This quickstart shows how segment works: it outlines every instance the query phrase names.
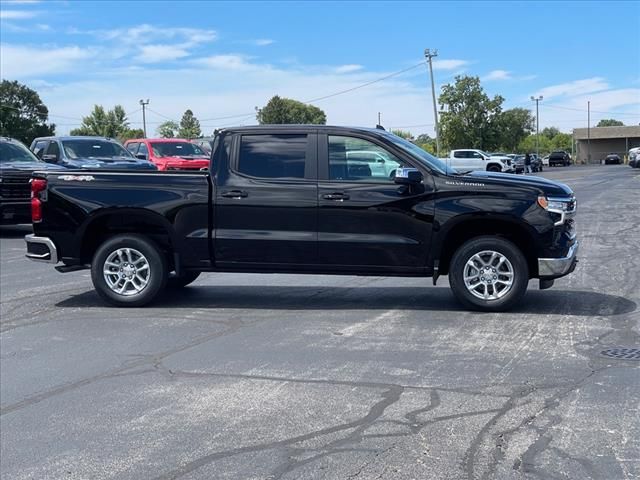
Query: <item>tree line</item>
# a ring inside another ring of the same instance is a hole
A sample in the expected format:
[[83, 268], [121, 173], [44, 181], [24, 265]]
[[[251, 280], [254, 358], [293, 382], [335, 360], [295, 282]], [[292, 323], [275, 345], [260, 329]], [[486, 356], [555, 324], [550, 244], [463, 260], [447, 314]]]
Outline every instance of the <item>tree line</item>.
[[[504, 98], [498, 94], [491, 99], [485, 92], [477, 76], [457, 76], [453, 83], [442, 86], [439, 101], [442, 111], [440, 115], [440, 139], [443, 150], [459, 148], [476, 148], [488, 151], [519, 152], [533, 152], [536, 148], [536, 139], [541, 153], [547, 153], [553, 150], [571, 150], [572, 135], [560, 132], [557, 127], [546, 127], [535, 137], [535, 119], [529, 110], [524, 108], [503, 109]], [[16, 81], [3, 80], [0, 85], [0, 135], [16, 138], [29, 145], [34, 137], [55, 135], [56, 125], [48, 122], [48, 110], [36, 91]], [[70, 135], [92, 135], [116, 138], [121, 141], [145, 136], [141, 128], [131, 128], [124, 108], [120, 104], [108, 110], [100, 105], [94, 105], [93, 110], [82, 119], [81, 126], [70, 131]], [[321, 108], [295, 100], [274, 95], [263, 108], [256, 108], [256, 119], [259, 124], [326, 124], [326, 114]], [[203, 136], [199, 121], [191, 110], [187, 108], [179, 122], [168, 120], [159, 125], [155, 131], [158, 136], [166, 138], [174, 137], [191, 139]], [[394, 130], [395, 134], [409, 139], [431, 153], [436, 154], [436, 141], [426, 133], [415, 137], [408, 131]], [[624, 126], [623, 122], [613, 119], [602, 119], [597, 126]]]

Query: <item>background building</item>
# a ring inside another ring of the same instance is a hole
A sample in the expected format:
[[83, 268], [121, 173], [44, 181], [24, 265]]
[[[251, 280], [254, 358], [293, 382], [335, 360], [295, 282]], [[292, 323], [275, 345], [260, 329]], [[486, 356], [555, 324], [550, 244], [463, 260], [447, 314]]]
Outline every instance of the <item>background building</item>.
[[573, 137], [576, 144], [576, 153], [574, 159], [575, 163], [599, 163], [607, 154], [616, 153], [622, 158], [627, 154], [629, 149], [640, 146], [640, 126], [614, 126], [610, 127], [577, 128], [573, 130]]

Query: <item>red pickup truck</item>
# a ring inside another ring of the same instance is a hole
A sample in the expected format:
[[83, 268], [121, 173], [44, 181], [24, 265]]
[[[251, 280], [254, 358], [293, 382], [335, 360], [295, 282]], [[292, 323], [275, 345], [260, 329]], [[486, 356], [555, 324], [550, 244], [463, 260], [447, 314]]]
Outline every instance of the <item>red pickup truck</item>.
[[133, 139], [125, 141], [125, 148], [135, 156], [140, 159], [144, 159], [150, 161], [156, 165], [158, 170], [165, 171], [188, 170], [196, 170], [207, 169], [209, 166], [210, 155], [197, 145], [185, 139], [169, 138], [160, 138], [158, 139]]

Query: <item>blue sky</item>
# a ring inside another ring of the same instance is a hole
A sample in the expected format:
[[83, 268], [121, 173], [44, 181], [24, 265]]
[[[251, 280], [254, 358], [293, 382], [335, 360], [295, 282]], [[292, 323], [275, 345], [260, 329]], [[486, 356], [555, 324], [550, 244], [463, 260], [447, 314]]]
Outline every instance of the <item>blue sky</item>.
[[505, 96], [505, 107], [532, 107], [530, 95], [544, 95], [540, 108], [540, 127], [554, 125], [565, 131], [587, 125], [587, 101], [591, 101], [593, 126], [601, 118], [617, 118], [628, 124], [640, 124], [640, 2], [540, 2], [274, 2], [94, 2], [17, 0], [0, 2], [0, 62], [2, 79], [18, 80], [38, 90], [61, 134], [75, 127], [94, 105], [124, 105], [133, 128], [141, 126], [140, 98], [149, 99], [148, 132], [168, 118], [178, 120], [186, 108], [192, 109], [207, 133], [220, 126], [255, 123], [254, 109], [276, 94], [305, 101], [350, 89], [418, 64], [405, 73], [344, 94], [313, 102], [327, 113], [328, 123], [373, 126], [380, 111], [386, 127], [401, 127], [416, 133], [433, 133], [433, 116], [427, 68], [421, 64], [425, 47], [439, 50], [433, 70], [437, 87], [452, 81], [456, 75], [478, 75], [487, 93]]

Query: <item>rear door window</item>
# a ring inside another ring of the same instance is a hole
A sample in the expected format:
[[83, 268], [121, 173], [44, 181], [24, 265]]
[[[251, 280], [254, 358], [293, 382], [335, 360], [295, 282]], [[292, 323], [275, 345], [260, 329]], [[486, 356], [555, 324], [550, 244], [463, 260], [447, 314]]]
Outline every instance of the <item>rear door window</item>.
[[241, 138], [237, 168], [238, 173], [248, 176], [267, 179], [304, 179], [307, 162], [308, 139], [306, 134], [261, 134], [259, 135], [242, 135]]

